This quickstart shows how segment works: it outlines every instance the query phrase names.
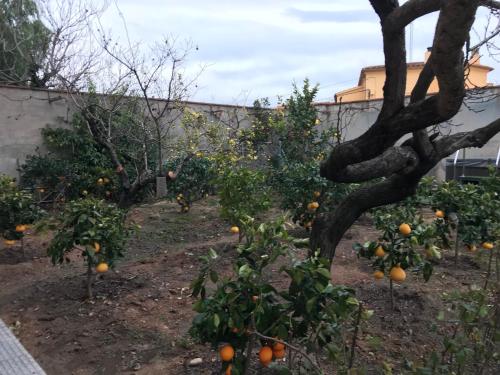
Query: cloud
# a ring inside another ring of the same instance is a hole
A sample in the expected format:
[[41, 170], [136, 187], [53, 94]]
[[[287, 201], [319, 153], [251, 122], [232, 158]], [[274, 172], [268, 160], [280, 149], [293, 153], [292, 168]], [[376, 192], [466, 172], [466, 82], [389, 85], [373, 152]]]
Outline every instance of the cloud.
[[294, 8], [290, 8], [285, 11], [286, 14], [297, 18], [301, 21], [306, 23], [317, 22], [337, 22], [342, 23], [365, 22], [377, 22], [373, 15], [373, 11], [367, 10], [360, 10], [352, 11], [354, 10], [331, 11], [311, 11]]
[[[207, 66], [197, 83], [199, 87], [192, 100], [232, 103], [247, 95], [250, 103], [255, 97], [289, 95], [292, 81], [300, 82], [307, 76], [322, 87], [317, 97], [322, 100], [332, 99], [335, 92], [356, 85], [362, 66], [383, 64], [382, 41], [378, 17], [371, 8], [368, 1], [320, 0], [301, 1], [297, 0], [221, 0], [217, 1], [203, 0], [176, 1], [172, 0], [116, 0], [128, 26], [129, 36], [144, 46], [165, 36], [173, 35], [180, 39], [188, 39], [200, 48], [189, 54], [186, 71], [196, 75], [200, 66]], [[436, 19], [436, 15], [429, 15], [413, 24], [413, 61], [422, 60], [426, 47], [431, 45]], [[104, 26], [110, 28], [123, 41], [125, 37], [122, 22], [115, 7], [111, 6], [103, 19]], [[490, 76], [498, 81], [500, 76], [497, 72]]]

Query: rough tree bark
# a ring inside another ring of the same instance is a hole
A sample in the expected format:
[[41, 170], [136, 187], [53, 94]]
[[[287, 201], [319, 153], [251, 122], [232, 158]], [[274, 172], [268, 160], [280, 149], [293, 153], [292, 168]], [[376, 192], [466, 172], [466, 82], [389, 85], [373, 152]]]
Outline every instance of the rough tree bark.
[[[357, 138], [336, 146], [321, 167], [321, 175], [331, 181], [347, 183], [381, 179], [376, 182], [364, 185], [347, 196], [333, 212], [321, 215], [315, 220], [311, 236], [311, 251], [320, 250], [320, 255], [332, 260], [335, 255], [335, 250], [343, 235], [364, 212], [371, 208], [397, 202], [415, 193], [419, 180], [441, 160], [457, 150], [467, 147], [481, 147], [500, 131], [500, 119], [473, 131], [440, 137], [436, 135], [429, 136], [427, 128], [451, 119], [459, 110], [465, 96], [464, 71], [464, 50], [478, 7], [484, 6], [499, 10], [500, 2], [488, 0], [410, 0], [400, 6], [398, 0], [369, 0], [380, 19], [384, 45], [386, 76], [382, 109], [375, 123], [363, 134]], [[405, 27], [419, 17], [438, 10], [439, 14], [432, 49], [432, 54], [421, 73], [411, 95], [409, 103], [405, 105], [406, 70]], [[427, 97], [427, 90], [435, 77], [441, 89], [438, 94]], [[411, 132], [412, 137], [397, 147], [396, 142]]]

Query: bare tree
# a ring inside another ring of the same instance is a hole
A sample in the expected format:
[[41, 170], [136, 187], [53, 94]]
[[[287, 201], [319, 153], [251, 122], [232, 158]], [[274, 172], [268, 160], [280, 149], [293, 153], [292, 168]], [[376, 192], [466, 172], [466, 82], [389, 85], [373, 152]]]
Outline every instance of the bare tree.
[[96, 1], [80, 0], [4, 0], [0, 7], [0, 82], [16, 85], [26, 85], [39, 88], [69, 87], [74, 90], [79, 89], [85, 75], [90, 74], [97, 65], [99, 49], [92, 45], [92, 39], [90, 29], [97, 18], [105, 9], [104, 3], [98, 6]]
[[[101, 73], [90, 76], [90, 94], [70, 91], [76, 105], [91, 135], [108, 153], [116, 169], [121, 185], [120, 206], [128, 206], [133, 202], [138, 193], [155, 181], [157, 177], [166, 177], [168, 181], [175, 179], [185, 162], [194, 155], [190, 150], [179, 151], [175, 146], [178, 139], [179, 122], [184, 114], [185, 102], [195, 85], [198, 74], [193, 78], [186, 78], [184, 67], [189, 52], [195, 48], [190, 42], [179, 42], [176, 38], [168, 37], [146, 49], [139, 43], [131, 43], [125, 22], [124, 26], [126, 38], [125, 42], [119, 42], [108, 36], [100, 24], [93, 35], [104, 53], [101, 64], [102, 68]], [[165, 167], [165, 160], [174, 158], [183, 158], [176, 171], [166, 172]]]
[[[340, 144], [333, 148], [328, 158], [321, 166], [321, 175], [331, 181], [344, 183], [377, 181], [364, 184], [344, 199], [334, 212], [323, 215], [315, 221], [311, 236], [312, 249], [320, 249], [322, 256], [333, 259], [336, 247], [346, 231], [362, 213], [371, 208], [397, 202], [413, 194], [421, 178], [441, 160], [459, 149], [469, 147], [481, 147], [500, 131], [500, 119], [475, 130], [448, 135], [430, 134], [428, 129], [450, 119], [459, 111], [466, 94], [464, 68], [465, 64], [464, 49], [470, 38], [471, 29], [479, 7], [487, 7], [498, 16], [500, 1], [486, 0], [409, 0], [402, 5], [396, 0], [369, 0], [380, 19], [384, 46], [386, 78], [382, 108], [376, 121], [366, 132], [357, 138]], [[412, 92], [409, 104], [405, 103], [406, 72], [405, 27], [418, 18], [433, 12], [439, 12], [432, 48], [432, 53], [425, 65]], [[435, 95], [427, 96], [428, 88], [435, 77], [441, 90]], [[396, 142], [409, 133], [411, 138], [396, 147]]]

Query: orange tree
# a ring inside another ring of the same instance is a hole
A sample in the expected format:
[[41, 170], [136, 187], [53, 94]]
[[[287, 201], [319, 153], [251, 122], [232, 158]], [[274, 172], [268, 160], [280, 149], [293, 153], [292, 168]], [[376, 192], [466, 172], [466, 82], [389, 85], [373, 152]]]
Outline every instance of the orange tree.
[[126, 213], [112, 204], [93, 198], [71, 201], [57, 220], [48, 226], [57, 230], [54, 237], [49, 246], [48, 253], [55, 265], [71, 260], [67, 256], [72, 250], [79, 250], [87, 265], [87, 290], [88, 298], [92, 298], [93, 268], [98, 273], [107, 272], [109, 268], [114, 266], [117, 259], [122, 256], [127, 239], [130, 234], [131, 228], [125, 224]]
[[[449, 227], [455, 227], [457, 231], [455, 242], [455, 259], [458, 260], [460, 242], [464, 243], [469, 251], [473, 253], [477, 251], [479, 247], [489, 250], [493, 247], [500, 234], [500, 200], [498, 196], [500, 189], [500, 177], [492, 170], [489, 176], [483, 179], [477, 184], [461, 184], [455, 181], [446, 182], [435, 186], [432, 190], [432, 207], [443, 211], [444, 217], [436, 221], [445, 228], [442, 232], [442, 237], [449, 235]], [[449, 218], [456, 216], [455, 221]], [[493, 255], [494, 250], [490, 254], [490, 259]]]
[[[199, 276], [193, 283], [193, 295], [199, 298], [193, 307], [197, 313], [192, 323], [191, 334], [201, 342], [207, 342], [220, 349], [223, 366], [222, 370], [234, 374], [249, 374], [254, 351], [260, 343], [259, 355], [260, 365], [286, 369], [275, 362], [271, 364], [272, 360], [283, 358], [287, 347], [289, 368], [310, 373], [321, 373], [315, 354], [323, 350], [341, 367], [347, 365], [347, 355], [342, 338], [348, 322], [360, 308], [352, 289], [332, 285], [328, 262], [313, 256], [305, 260], [294, 260], [291, 265], [282, 266], [280, 281], [288, 275], [290, 282], [288, 290], [279, 290], [269, 278], [271, 267], [277, 267], [276, 261], [283, 256], [293, 256], [291, 250], [298, 241], [289, 236], [285, 229], [285, 219], [264, 223], [259, 223], [248, 217], [241, 222], [246, 235], [244, 240], [237, 248], [237, 258], [233, 266], [233, 274], [226, 278], [217, 273], [219, 257], [213, 249], [203, 259], [203, 264]], [[207, 285], [211, 281], [215, 287]]]
[[[402, 283], [406, 278], [406, 269], [412, 269], [423, 272], [425, 282], [431, 277], [433, 268], [430, 258], [441, 258], [441, 253], [435, 243], [437, 231], [435, 223], [425, 224], [420, 216], [416, 215], [416, 209], [412, 200], [406, 200], [406, 204], [387, 206], [373, 210], [375, 227], [383, 233], [377, 241], [369, 241], [363, 244], [357, 243], [353, 246], [359, 256], [374, 260], [373, 265], [375, 271], [373, 275], [375, 279], [383, 279], [387, 274], [389, 277], [391, 304], [394, 308], [393, 282]], [[423, 246], [425, 250], [423, 254], [419, 249]]]
[[339, 201], [352, 190], [352, 186], [348, 184], [334, 184], [321, 177], [319, 173], [319, 164], [315, 161], [311, 161], [300, 163], [291, 163], [280, 169], [274, 171], [274, 175], [272, 183], [281, 198], [281, 207], [291, 212], [293, 221], [308, 229], [312, 226], [315, 216], [320, 213], [332, 210]]
[[439, 374], [477, 374], [496, 373], [500, 365], [500, 357], [498, 351], [498, 346], [500, 339], [500, 327], [498, 323], [500, 308], [498, 294], [478, 289], [473, 289], [463, 292], [455, 291], [444, 295], [445, 308], [441, 311], [431, 329], [442, 336], [442, 342], [439, 348], [433, 351], [425, 359], [423, 364], [413, 367], [411, 373], [416, 375]]
[[[215, 183], [221, 207], [221, 216], [226, 220], [230, 221], [231, 225], [241, 227], [246, 216], [254, 216], [269, 209], [271, 204], [269, 188], [266, 183], [266, 177], [263, 172], [245, 167], [233, 165], [230, 165], [220, 170]], [[240, 230], [240, 235], [244, 232]]]
[[42, 130], [42, 136], [45, 146], [49, 152], [45, 154], [30, 155], [21, 167], [22, 183], [25, 187], [37, 190], [40, 194], [40, 198], [58, 199], [62, 201], [75, 199], [90, 194], [108, 199], [117, 199], [119, 183], [111, 161], [100, 146], [87, 134], [79, 116], [75, 115], [72, 121], [72, 129], [47, 128]]
[[36, 205], [31, 194], [19, 189], [14, 180], [7, 176], [0, 176], [0, 234], [4, 239], [6, 246], [12, 246], [16, 241], [21, 240], [24, 236], [29, 224], [32, 224], [35, 220], [39, 218], [42, 212]]

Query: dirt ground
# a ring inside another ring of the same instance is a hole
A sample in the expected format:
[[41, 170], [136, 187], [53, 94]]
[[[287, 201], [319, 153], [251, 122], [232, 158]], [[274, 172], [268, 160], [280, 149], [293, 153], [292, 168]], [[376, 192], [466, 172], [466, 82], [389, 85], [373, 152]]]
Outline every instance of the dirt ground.
[[[193, 315], [189, 286], [198, 271], [198, 257], [205, 254], [212, 246], [221, 256], [220, 270], [229, 270], [237, 238], [229, 233], [227, 224], [218, 217], [216, 200], [211, 198], [195, 205], [189, 213], [180, 215], [177, 203], [164, 202], [138, 207], [131, 212], [131, 218], [143, 228], [131, 239], [126, 256], [114, 271], [99, 277], [95, 285], [95, 300], [85, 300], [84, 265], [78, 254], [73, 254], [71, 263], [53, 267], [45, 253], [49, 237], [29, 235], [25, 243], [26, 261], [19, 248], [0, 248], [0, 316], [14, 331], [21, 341], [49, 375], [132, 374], [216, 374], [220, 367], [216, 352], [209, 347], [194, 344], [187, 334]], [[366, 219], [356, 224], [346, 235], [337, 251], [332, 270], [333, 283], [352, 286], [365, 306], [374, 310], [374, 316], [363, 326], [358, 345], [357, 362], [369, 368], [381, 368], [384, 364], [400, 370], [405, 360], [417, 361], [441, 341], [429, 328], [442, 307], [441, 294], [451, 289], [464, 288], [480, 281], [483, 274], [475, 260], [467, 255], [462, 257], [457, 267], [447, 257], [437, 266], [430, 282], [424, 283], [419, 275], [410, 275], [405, 283], [395, 286], [397, 309], [391, 310], [387, 280], [374, 282], [368, 261], [357, 258], [351, 244], [377, 238], [376, 233]], [[186, 362], [197, 357], [204, 359], [202, 366], [189, 368]]]

